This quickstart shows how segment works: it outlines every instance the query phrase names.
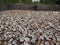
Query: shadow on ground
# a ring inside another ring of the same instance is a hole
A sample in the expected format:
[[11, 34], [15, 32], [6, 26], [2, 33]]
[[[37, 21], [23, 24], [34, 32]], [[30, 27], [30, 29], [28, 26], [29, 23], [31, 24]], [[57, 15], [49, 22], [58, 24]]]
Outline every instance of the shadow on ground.
[[25, 5], [21, 4], [23, 5], [19, 4], [17, 5], [15, 4], [11, 5], [0, 5], [0, 11], [9, 10], [31, 10], [42, 11], [40, 10], [45, 11], [60, 11], [60, 5], [30, 5], [26, 4], [28, 5]]

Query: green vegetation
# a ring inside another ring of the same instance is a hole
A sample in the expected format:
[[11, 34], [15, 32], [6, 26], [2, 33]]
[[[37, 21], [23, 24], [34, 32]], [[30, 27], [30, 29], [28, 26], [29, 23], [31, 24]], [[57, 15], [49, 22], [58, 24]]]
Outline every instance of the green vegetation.
[[45, 4], [53, 5], [51, 4], [53, 4], [54, 6], [55, 2], [54, 0], [46, 0]]
[[32, 0], [22, 0], [22, 3], [31, 4], [32, 4]]
[[1, 4], [14, 4], [18, 3], [21, 4], [19, 3], [28, 4], [42, 4], [40, 3], [44, 4], [47, 4], [52, 5], [56, 4], [55, 1], [56, 0], [42, 0], [39, 2], [37, 2], [33, 3], [32, 0], [1, 0], [0, 3]]
[[18, 0], [7, 0], [7, 4], [12, 3], [13, 4], [14, 3], [18, 3], [20, 1]]
[[19, 0], [2, 0], [1, 2], [0, 0], [0, 4], [12, 4], [19, 3]]

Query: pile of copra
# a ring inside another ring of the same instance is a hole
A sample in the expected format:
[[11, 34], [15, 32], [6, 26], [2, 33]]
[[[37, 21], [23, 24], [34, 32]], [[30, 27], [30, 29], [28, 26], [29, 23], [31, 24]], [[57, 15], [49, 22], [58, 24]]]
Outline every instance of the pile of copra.
[[15, 11], [12, 11], [8, 12], [10, 11], [5, 11], [0, 13], [0, 45], [60, 45], [60, 12], [48, 11], [20, 11], [22, 10], [18, 11], [14, 10]]

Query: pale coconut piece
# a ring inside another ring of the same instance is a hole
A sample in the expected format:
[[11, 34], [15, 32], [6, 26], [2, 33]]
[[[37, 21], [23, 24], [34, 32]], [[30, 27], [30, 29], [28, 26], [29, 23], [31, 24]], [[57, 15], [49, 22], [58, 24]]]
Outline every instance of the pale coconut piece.
[[44, 45], [42, 42], [41, 45]]
[[57, 39], [57, 41], [60, 41], [60, 36], [57, 32], [55, 35]]
[[45, 41], [45, 45], [52, 45], [47, 41]]
[[29, 43], [25, 41], [24, 44], [25, 45], [31, 45]]
[[54, 24], [51, 22], [47, 23], [50, 25], [48, 26], [54, 27]]
[[23, 42], [25, 39], [25, 37], [23, 37], [19, 39], [21, 40], [19, 41]]
[[16, 44], [17, 41], [15, 40], [13, 40], [12, 44]]
[[8, 43], [8, 45], [12, 45], [12, 43]]
[[2, 42], [0, 40], [0, 45], [1, 45]]
[[44, 40], [44, 37], [43, 36], [40, 36], [39, 40], [40, 39]]
[[56, 45], [60, 45], [60, 43], [56, 43]]
[[27, 37], [25, 37], [25, 41], [29, 41], [30, 39]]

